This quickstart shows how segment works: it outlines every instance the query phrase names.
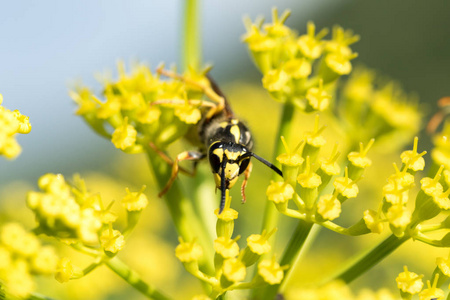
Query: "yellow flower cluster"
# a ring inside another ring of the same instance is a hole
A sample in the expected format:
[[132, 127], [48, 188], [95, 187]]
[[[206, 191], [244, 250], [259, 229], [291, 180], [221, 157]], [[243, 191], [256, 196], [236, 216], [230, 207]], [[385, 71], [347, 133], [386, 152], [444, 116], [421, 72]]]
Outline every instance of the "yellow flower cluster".
[[17, 110], [11, 111], [7, 109], [1, 105], [3, 101], [3, 97], [0, 93], [0, 155], [2, 155], [9, 159], [13, 159], [19, 155], [21, 151], [21, 147], [17, 142], [14, 135], [18, 133], [23, 134], [28, 134], [31, 130], [31, 125], [27, 116], [23, 115]]
[[361, 140], [367, 140], [371, 138], [375, 138], [379, 144], [383, 143], [386, 149], [393, 149], [401, 147], [412, 139], [419, 132], [421, 121], [421, 114], [418, 107], [417, 100], [412, 96], [408, 96], [395, 82], [389, 81], [380, 84], [378, 79], [373, 71], [361, 67], [354, 70], [344, 85], [342, 93], [338, 97], [338, 119], [348, 138], [350, 143], [354, 144]]
[[[159, 74], [153, 74], [148, 67], [142, 64], [133, 67], [130, 74], [126, 73], [123, 64], [119, 63], [119, 76], [117, 80], [105, 80], [103, 92], [104, 100], [99, 99], [88, 88], [82, 87], [70, 93], [71, 98], [78, 104], [77, 114], [83, 116], [87, 123], [99, 134], [111, 140], [115, 147], [129, 153], [141, 152], [147, 146], [149, 141], [162, 149], [174, 141], [184, 136], [190, 125], [198, 123], [202, 116], [202, 109], [205, 105], [203, 99], [203, 87], [209, 87], [209, 82], [205, 75], [207, 70], [199, 74], [191, 70], [181, 77], [169, 71], [172, 80], [163, 80]], [[109, 130], [112, 126], [113, 130]]]
[[[288, 147], [283, 137], [286, 153], [280, 155], [277, 159], [282, 165], [284, 181], [272, 181], [266, 192], [269, 201], [273, 202], [279, 212], [291, 217], [320, 224], [335, 231], [342, 232], [346, 230], [331, 222], [340, 216], [342, 203], [348, 199], [357, 197], [359, 190], [357, 182], [361, 178], [363, 171], [372, 163], [366, 155], [373, 143], [373, 139], [365, 147], [361, 144], [359, 153], [355, 151], [348, 154], [348, 164], [345, 168], [343, 176], [338, 176], [342, 170], [337, 162], [339, 154], [335, 145], [329, 158], [320, 158], [319, 154], [322, 147], [327, 143], [322, 134], [325, 127], [319, 127], [319, 119], [317, 115], [313, 130], [304, 134], [303, 142], [292, 152]], [[288, 204], [292, 200], [297, 209]], [[331, 182], [334, 190], [327, 188]], [[325, 189], [331, 192], [322, 194]]]
[[213, 299], [230, 290], [256, 287], [262, 284], [267, 284], [272, 285], [280, 283], [284, 277], [285, 266], [280, 266], [274, 259], [270, 260], [261, 260], [257, 265], [257, 273], [250, 282], [244, 282], [247, 275], [247, 268], [257, 263], [261, 256], [270, 252], [272, 247], [269, 242], [269, 238], [275, 231], [268, 232], [264, 231], [260, 234], [252, 234], [247, 239], [247, 246], [241, 250], [238, 244], [239, 236], [233, 239], [231, 237], [233, 233], [234, 225], [234, 221], [237, 217], [237, 212], [229, 207], [231, 200], [227, 192], [226, 204], [222, 213], [218, 215], [218, 210], [215, 211], [218, 218], [216, 227], [217, 237], [214, 242], [214, 249], [215, 253], [214, 264], [215, 268], [214, 275], [206, 273], [200, 270], [198, 263], [203, 255], [203, 249], [195, 240], [187, 242], [180, 238], [180, 242], [175, 251], [176, 256], [184, 265], [185, 269], [193, 275], [211, 286], [213, 293], [209, 296]]
[[250, 20], [246, 20], [247, 33], [243, 38], [244, 42], [248, 44], [249, 49], [257, 65], [263, 74], [263, 85], [276, 100], [283, 102], [290, 101], [302, 110], [307, 111], [324, 111], [329, 107], [331, 99], [331, 92], [334, 87], [333, 83], [342, 75], [348, 75], [352, 69], [351, 60], [357, 56], [349, 46], [359, 40], [359, 36], [355, 35], [350, 30], [345, 30], [338, 26], [334, 27], [331, 40], [323, 40], [329, 31], [325, 28], [316, 34], [315, 26], [312, 22], [308, 23], [306, 34], [299, 36], [295, 31], [284, 25], [291, 12], [286, 11], [279, 17], [276, 8], [273, 12], [272, 23], [263, 24], [263, 22], [252, 23]]
[[[38, 231], [43, 233], [71, 243], [79, 243], [91, 247], [97, 246], [112, 255], [121, 250], [125, 243], [124, 237], [120, 231], [113, 229], [113, 225], [117, 218], [116, 214], [110, 210], [111, 205], [105, 208], [100, 195], [88, 191], [84, 182], [79, 176], [75, 176], [73, 185], [68, 184], [61, 174], [46, 174], [39, 179], [38, 184], [41, 192], [29, 192], [27, 198], [27, 205], [35, 214], [39, 224]], [[137, 223], [133, 220], [137, 217], [134, 213], [141, 211], [149, 203], [143, 192], [144, 187], [140, 192], [130, 192], [127, 188], [127, 193], [122, 202], [129, 215], [128, 222], [133, 226]], [[132, 228], [125, 228], [126, 232]]]
[[51, 275], [56, 272], [58, 261], [58, 257], [53, 247], [41, 245], [39, 240], [34, 233], [27, 231], [20, 225], [16, 223], [9, 223], [4, 225], [0, 229], [0, 282], [4, 285], [7, 298], [14, 297], [25, 298], [33, 292], [35, 285], [32, 275]]

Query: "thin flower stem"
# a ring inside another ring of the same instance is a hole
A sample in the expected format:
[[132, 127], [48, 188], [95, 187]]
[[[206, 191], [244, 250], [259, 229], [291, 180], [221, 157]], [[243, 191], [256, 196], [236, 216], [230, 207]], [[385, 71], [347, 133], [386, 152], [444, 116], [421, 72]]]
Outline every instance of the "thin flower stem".
[[122, 278], [128, 283], [148, 298], [150, 299], [163, 300], [167, 300], [172, 299], [161, 292], [157, 290], [142, 280], [138, 274], [134, 271], [129, 268], [126, 264], [117, 257], [115, 257], [110, 260], [104, 263], [114, 272]]
[[368, 252], [364, 253], [346, 265], [333, 276], [329, 279], [328, 279], [323, 283], [327, 283], [336, 280], [340, 280], [349, 283], [360, 276], [378, 263], [386, 257], [411, 237], [406, 235], [403, 237], [398, 239], [395, 235], [391, 235], [383, 241]]
[[[274, 154], [272, 161], [275, 161], [277, 156], [284, 152], [284, 147], [281, 141], [280, 137], [283, 136], [287, 139], [289, 139], [292, 128], [293, 119], [295, 110], [294, 109], [294, 105], [288, 101], [284, 103], [282, 114], [278, 131], [276, 135], [276, 142]], [[279, 213], [273, 204], [266, 201], [262, 230], [269, 231], [278, 226]], [[279, 176], [275, 173], [272, 178], [275, 180], [279, 180]], [[275, 239], [273, 236], [272, 238], [273, 242]]]
[[[30, 300], [55, 300], [55, 298], [47, 297], [47, 296], [36, 293], [33, 293], [31, 294], [25, 299]], [[1, 293], [0, 296], [2, 296]], [[4, 299], [2, 298], [0, 298], [0, 299]]]
[[[287, 265], [288, 267], [285, 272], [286, 275], [289, 271], [292, 263], [300, 254], [300, 251], [307, 240], [312, 227], [313, 223], [309, 223], [302, 220], [300, 220], [297, 226], [295, 231], [292, 236], [280, 261], [280, 265], [283, 266]], [[270, 300], [275, 299], [280, 286], [283, 282], [283, 281], [279, 284], [269, 286], [265, 289], [261, 289], [265, 291], [260, 295], [262, 300]], [[283, 280], [287, 277], [285, 276]]]
[[195, 70], [199, 70], [201, 61], [201, 49], [200, 26], [199, 28], [200, 21], [199, 4], [199, 0], [186, 0], [184, 10], [184, 22], [183, 27], [184, 31], [183, 33], [182, 62], [183, 68], [186, 72], [189, 68], [193, 68]]
[[[207, 232], [197, 215], [195, 213], [192, 203], [183, 193], [177, 181], [175, 181], [165, 196], [165, 202], [168, 208], [175, 226], [179, 235], [186, 241], [191, 241], [195, 238], [197, 238], [197, 242], [202, 246], [204, 255], [203, 258], [200, 262], [204, 272], [209, 274], [213, 274], [213, 255], [214, 251]], [[160, 189], [161, 189], [165, 186], [171, 174], [171, 168], [156, 152], [149, 148], [147, 151], [152, 171]]]

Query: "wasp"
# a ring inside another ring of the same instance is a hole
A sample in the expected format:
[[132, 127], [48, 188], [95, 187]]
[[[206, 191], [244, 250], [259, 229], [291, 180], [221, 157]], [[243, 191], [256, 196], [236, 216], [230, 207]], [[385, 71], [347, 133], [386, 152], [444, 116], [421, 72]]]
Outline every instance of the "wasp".
[[[244, 179], [241, 188], [242, 202], [246, 202], [245, 189], [251, 170], [251, 164], [250, 159], [253, 157], [267, 166], [282, 177], [282, 171], [270, 162], [259, 156], [252, 151], [254, 145], [252, 135], [248, 127], [235, 116], [226, 97], [211, 77], [206, 75], [210, 85], [204, 85], [200, 83], [189, 79], [170, 71], [158, 67], [157, 72], [160, 74], [183, 81], [187, 84], [195, 85], [202, 90], [205, 95], [213, 101], [213, 104], [209, 103], [202, 103], [209, 109], [200, 120], [197, 129], [197, 138], [200, 142], [198, 151], [186, 151], [177, 155], [175, 161], [173, 161], [154, 145], [150, 145], [162, 158], [172, 165], [172, 171], [170, 179], [158, 196], [164, 195], [170, 188], [176, 178], [179, 171], [194, 175], [195, 171], [196, 163], [206, 158], [209, 162], [216, 184], [216, 189], [220, 189], [221, 194], [219, 214], [223, 211], [226, 199], [226, 191], [234, 186], [240, 175], [244, 174]], [[195, 161], [194, 172], [191, 173], [179, 166], [179, 163], [185, 160]]]

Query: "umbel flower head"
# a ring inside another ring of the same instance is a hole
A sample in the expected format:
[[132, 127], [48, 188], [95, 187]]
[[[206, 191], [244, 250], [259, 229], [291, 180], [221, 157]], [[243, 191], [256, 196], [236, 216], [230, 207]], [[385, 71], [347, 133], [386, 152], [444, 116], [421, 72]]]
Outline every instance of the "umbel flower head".
[[262, 84], [273, 97], [280, 102], [292, 102], [300, 109], [307, 112], [316, 111], [324, 111], [330, 106], [332, 98], [330, 90], [335, 82], [340, 76], [349, 74], [352, 69], [351, 60], [358, 56], [349, 46], [359, 40], [359, 36], [355, 35], [350, 31], [337, 26], [333, 30], [333, 35], [331, 40], [324, 39], [329, 29], [323, 29], [316, 34], [316, 29], [312, 21], [308, 23], [306, 34], [298, 36], [296, 32], [283, 24], [291, 13], [286, 11], [278, 17], [278, 11], [274, 8], [271, 23], [256, 22], [252, 23], [249, 19], [245, 20], [248, 33], [243, 37], [243, 41], [247, 44], [256, 64], [259, 68], [263, 75]]
[[139, 153], [151, 142], [162, 150], [176, 140], [184, 136], [191, 125], [199, 122], [202, 115], [201, 108], [206, 105], [203, 96], [202, 87], [209, 87], [209, 82], [205, 75], [208, 70], [198, 73], [191, 70], [184, 74], [182, 80], [169, 70], [173, 79], [165, 80], [158, 74], [152, 73], [150, 69], [143, 64], [133, 66], [130, 73], [126, 72], [123, 63], [118, 63], [119, 77], [115, 80], [104, 80], [103, 101], [94, 95], [92, 91], [85, 87], [80, 87], [69, 93], [78, 106], [77, 114], [82, 116], [91, 127], [99, 134], [111, 140], [115, 147], [129, 153]]
[[15, 135], [18, 133], [22, 134], [26, 134], [31, 131], [31, 127], [28, 116], [23, 115], [17, 110], [11, 111], [2, 106], [3, 97], [0, 93], [0, 156], [4, 156], [9, 159], [13, 159], [19, 155], [21, 151], [21, 146], [16, 142]]

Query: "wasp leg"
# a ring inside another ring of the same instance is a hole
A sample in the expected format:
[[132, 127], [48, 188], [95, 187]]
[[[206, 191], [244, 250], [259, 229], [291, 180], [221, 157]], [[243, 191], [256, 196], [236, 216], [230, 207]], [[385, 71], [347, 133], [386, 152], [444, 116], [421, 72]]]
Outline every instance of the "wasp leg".
[[[205, 154], [195, 151], [186, 151], [177, 155], [177, 156], [174, 162], [173, 161], [171, 176], [168, 181], [166, 185], [158, 195], [160, 197], [161, 197], [168, 192], [168, 191], [172, 185], [176, 178], [178, 173], [181, 169], [179, 166], [179, 162], [181, 161], [188, 160], [197, 161], [205, 157]], [[196, 171], [196, 167], [193, 172], [190, 174], [194, 175]]]
[[224, 110], [225, 106], [225, 98], [217, 93], [211, 86], [202, 83], [183, 76], [176, 73], [172, 71], [166, 70], [160, 67], [156, 71], [160, 74], [172, 78], [177, 79], [186, 83], [194, 86], [202, 90], [205, 95], [213, 102], [215, 103], [215, 106], [211, 107], [206, 116], [207, 121], [208, 120], [218, 113]]
[[[173, 167], [174, 163], [170, 157], [164, 152], [155, 145], [154, 143], [150, 142], [149, 145], [163, 160], [171, 166]], [[195, 168], [194, 171], [190, 171], [182, 167], [179, 167], [179, 172], [183, 172], [182, 173], [192, 177], [195, 176]]]
[[245, 189], [252, 170], [252, 163], [250, 162], [247, 168], [244, 172], [244, 179], [241, 188], [242, 203], [244, 203], [246, 202]]

